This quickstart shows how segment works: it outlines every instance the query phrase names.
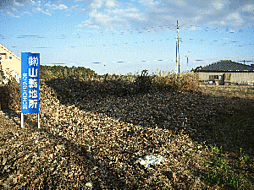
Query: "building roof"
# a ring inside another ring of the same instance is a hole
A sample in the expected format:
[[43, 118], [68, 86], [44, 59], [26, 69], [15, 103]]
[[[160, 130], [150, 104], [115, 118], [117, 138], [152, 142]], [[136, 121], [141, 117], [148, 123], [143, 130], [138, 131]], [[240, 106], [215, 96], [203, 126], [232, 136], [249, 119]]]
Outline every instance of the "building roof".
[[206, 71], [254, 71], [254, 68], [252, 64], [252, 66], [240, 63], [234, 62], [230, 60], [221, 60], [221, 61], [213, 63], [209, 65], [202, 67], [195, 68], [197, 69], [195, 70], [199, 72]]
[[0, 43], [0, 47], [1, 47], [12, 55], [16, 57], [18, 59], [20, 59], [20, 57], [18, 56], [10, 50]]

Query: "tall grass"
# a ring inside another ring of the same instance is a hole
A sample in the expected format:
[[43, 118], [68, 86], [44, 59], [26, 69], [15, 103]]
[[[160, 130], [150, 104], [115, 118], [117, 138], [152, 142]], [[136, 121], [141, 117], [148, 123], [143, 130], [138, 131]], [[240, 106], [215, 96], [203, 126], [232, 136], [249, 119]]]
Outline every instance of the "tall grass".
[[[139, 73], [133, 74], [129, 73], [126, 75], [111, 75], [107, 74], [103, 75], [98, 75], [92, 70], [82, 67], [74, 67], [52, 66], [41, 66], [40, 79], [49, 81], [50, 80], [60, 78], [71, 78], [76, 80], [87, 81], [91, 82], [92, 81], [100, 83], [104, 83], [108, 81], [111, 81], [109, 89], [112, 89], [112, 85], [115, 85], [114, 89], [118, 89], [121, 94], [129, 95], [139, 93], [146, 93], [152, 90], [166, 90], [171, 89], [181, 91], [194, 91], [198, 89], [198, 82], [196, 74], [192, 72], [177, 74], [166, 72], [162, 76], [160, 71], [157, 71], [157, 73], [149, 74], [147, 70], [143, 70], [140, 75]], [[10, 80], [9, 84], [1, 85], [0, 90], [1, 98], [0, 96], [1, 105], [1, 109], [9, 109], [20, 110], [20, 84], [14, 80]], [[102, 86], [108, 86], [106, 84]]]
[[169, 87], [175, 90], [180, 91], [194, 91], [198, 90], [199, 87], [198, 82], [198, 75], [193, 72], [186, 72], [179, 74], [172, 73], [168, 72], [164, 72], [163, 76], [162, 74], [161, 76], [161, 71], [157, 70], [157, 72], [150, 74], [149, 75], [148, 70], [144, 70], [140, 73], [142, 74], [135, 73], [133, 74], [129, 73], [126, 75], [107, 75], [106, 80], [120, 80], [124, 82], [134, 82], [139, 90], [137, 91], [143, 92], [147, 92], [153, 88], [157, 88], [161, 89], [164, 87]]
[[112, 81], [119, 81], [131, 83], [135, 83], [139, 91], [146, 92], [152, 88], [158, 86], [162, 87], [163, 86], [169, 86], [175, 90], [184, 91], [194, 91], [198, 89], [198, 79], [197, 75], [193, 72], [186, 72], [179, 74], [171, 73], [167, 71], [163, 72], [163, 75], [161, 74], [162, 72], [157, 69], [156, 72], [148, 73], [148, 70], [143, 70], [140, 74], [136, 73], [132, 74], [131, 72], [126, 75], [117, 75], [115, 74], [111, 75], [107, 74], [103, 75], [98, 75], [92, 70], [82, 67], [45, 66], [41, 66], [41, 74], [40, 78], [48, 80], [55, 78], [62, 78], [71, 77], [76, 79], [87, 80], [95, 80], [99, 82]]
[[177, 74], [171, 73], [173, 74], [167, 73], [166, 75], [162, 76], [157, 76], [154, 78], [154, 82], [160, 85], [167, 85], [171, 86], [174, 90], [185, 91], [193, 91], [197, 90], [199, 86], [198, 83], [198, 76], [193, 72], [183, 72], [185, 73]]

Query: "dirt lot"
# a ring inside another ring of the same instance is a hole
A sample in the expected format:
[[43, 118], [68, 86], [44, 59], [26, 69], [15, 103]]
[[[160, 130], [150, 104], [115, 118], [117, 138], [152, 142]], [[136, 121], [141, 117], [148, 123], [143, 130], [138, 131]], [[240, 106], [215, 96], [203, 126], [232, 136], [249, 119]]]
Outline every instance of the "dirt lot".
[[[25, 128], [20, 128], [20, 111], [18, 104], [11, 104], [8, 110], [2, 110], [0, 114], [0, 151], [1, 155], [0, 176], [0, 188], [5, 189], [135, 189], [254, 189], [254, 166], [253, 162], [254, 134], [254, 122], [253, 118], [254, 108], [254, 87], [236, 86], [202, 86], [198, 92], [182, 92], [171, 89], [151, 90], [147, 93], [129, 94], [118, 94], [114, 92], [114, 83], [109, 81], [103, 84], [93, 81], [81, 81], [73, 79], [54, 79], [40, 84], [40, 122], [41, 128], [37, 130], [37, 116], [33, 114], [25, 115]], [[143, 158], [147, 155], [163, 156], [164, 160], [157, 164], [142, 165], [138, 160]]]

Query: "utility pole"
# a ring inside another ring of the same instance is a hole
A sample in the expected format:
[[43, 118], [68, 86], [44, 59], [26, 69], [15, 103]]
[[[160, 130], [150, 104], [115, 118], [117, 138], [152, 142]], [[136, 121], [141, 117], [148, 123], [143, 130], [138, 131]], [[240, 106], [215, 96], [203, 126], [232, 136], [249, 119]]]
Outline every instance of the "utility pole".
[[187, 58], [187, 72], [188, 70], [188, 56]]
[[178, 74], [179, 73], [180, 75], [180, 55], [179, 40], [179, 28], [178, 19], [177, 22], [177, 33], [176, 48], [176, 73]]
[[178, 59], [177, 46], [177, 39], [176, 41], [176, 75], [178, 72]]
[[188, 71], [188, 56], [186, 56], [187, 58], [187, 73]]

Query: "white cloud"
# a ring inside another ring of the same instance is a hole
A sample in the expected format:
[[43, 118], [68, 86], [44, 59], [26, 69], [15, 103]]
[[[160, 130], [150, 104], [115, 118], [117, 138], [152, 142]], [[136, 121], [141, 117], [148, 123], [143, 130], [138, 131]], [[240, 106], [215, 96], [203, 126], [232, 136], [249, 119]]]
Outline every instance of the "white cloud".
[[235, 30], [231, 29], [227, 31], [230, 33], [235, 33]]
[[83, 7], [78, 6], [80, 5], [74, 5], [76, 6], [72, 6], [71, 9], [76, 11], [83, 12], [87, 12], [87, 9]]
[[[194, 26], [206, 24], [213, 24], [224, 25], [232, 27], [242, 27], [246, 24], [252, 25], [254, 24], [250, 22], [252, 18], [250, 13], [254, 8], [253, 4], [250, 4], [248, 0], [241, 0], [241, 4], [237, 1], [223, 0], [194, 0], [196, 1], [188, 0], [137, 0], [141, 5], [145, 6], [145, 12], [141, 12], [146, 16], [149, 21], [150, 25], [156, 26], [160, 25], [173, 24], [175, 25], [177, 19], [178, 21], [179, 19], [180, 27], [185, 28], [191, 29], [198, 28]], [[248, 11], [250, 14], [245, 14], [244, 18], [239, 12], [239, 10], [242, 6], [242, 11]], [[191, 25], [193, 27], [187, 27]]]
[[120, 17], [129, 19], [140, 20], [145, 20], [145, 18], [140, 11], [136, 8], [135, 8], [117, 9], [119, 8], [115, 9], [111, 11], [108, 12], [111, 13], [114, 15], [118, 15]]
[[103, 0], [95, 0], [95, 1], [91, 3], [89, 7], [93, 10], [98, 9], [100, 9], [102, 6], [104, 2]]
[[111, 30], [115, 28], [128, 27], [126, 28], [132, 27], [133, 24], [145, 21], [146, 17], [142, 14], [140, 10], [135, 7], [126, 6], [122, 6], [115, 0], [97, 0], [90, 4], [88, 12], [90, 17], [88, 20], [84, 21], [82, 25], [83, 27], [100, 28], [107, 29]]
[[247, 12], [253, 12], [254, 10], [254, 4], [247, 4], [242, 7], [242, 11]]
[[13, 4], [13, 6], [22, 7], [24, 6], [24, 4], [14, 1]]
[[188, 30], [198, 30], [199, 28], [199, 26], [190, 26], [189, 25]]
[[145, 6], [152, 7], [159, 5], [160, 2], [155, 0], [138, 0], [138, 2]]
[[44, 6], [51, 9], [60, 10], [68, 10], [68, 6], [67, 6], [63, 4], [58, 4], [60, 5], [54, 4], [46, 3]]
[[37, 12], [41, 12], [42, 10], [42, 9], [38, 7], [39, 8], [36, 8], [32, 11]]
[[238, 12], [233, 12], [235, 13], [229, 13], [226, 17], [227, 24], [231, 24], [229, 25], [236, 27], [241, 27], [244, 23], [244, 21], [241, 16]]
[[30, 5], [34, 5], [36, 3], [32, 0], [9, 0], [7, 1], [0, 1], [0, 10], [3, 9], [7, 9], [6, 12], [7, 15], [14, 17], [20, 17], [18, 16], [14, 16], [13, 12], [17, 13], [21, 10], [25, 8]]
[[12, 13], [8, 11], [7, 10], [6, 14], [12, 17], [20, 18], [18, 17], [20, 16], [17, 16]]
[[15, 8], [10, 9], [12, 10], [12, 11], [17, 13], [19, 11]]
[[105, 2], [105, 6], [108, 8], [111, 8], [117, 6], [118, 2], [117, 4], [117, 0], [109, 0]]
[[[7, 15], [13, 16], [22, 10], [23, 14], [26, 10], [27, 7], [33, 5], [32, 10], [35, 12], [39, 12], [48, 15], [53, 14], [54, 10], [65, 10], [71, 15], [71, 11], [78, 11], [89, 17], [86, 23], [80, 24], [83, 26], [97, 28], [107, 28], [128, 27], [133, 29], [140, 28], [141, 25], [148, 29], [152, 27], [158, 29], [162, 26], [168, 25], [175, 26], [177, 20], [179, 20], [180, 28], [192, 29], [196, 29], [200, 26], [206, 24], [214, 24], [232, 27], [241, 27], [253, 25], [253, 21], [254, 3], [248, 0], [235, 1], [235, 0], [172, 0], [102, 0], [72, 0], [77, 6], [68, 6], [64, 2], [68, 2], [61, 0], [42, 1], [24, 0], [9, 0], [1, 3], [0, 9], [7, 9], [1, 14], [9, 12]], [[169, 29], [171, 27], [163, 27]]]
[[96, 25], [94, 25], [92, 21], [88, 20], [84, 21], [83, 20], [82, 26], [80, 23], [79, 27], [86, 27], [99, 29], [100, 27]]
[[26, 11], [21, 14], [23, 15], [27, 14], [31, 16], [32, 14], [30, 12]]
[[240, 16], [240, 14], [236, 12], [235, 13], [231, 13], [225, 18], [228, 20], [237, 20], [241, 19]]
[[51, 6], [51, 4], [49, 3], [47, 3], [43, 6], [50, 8]]
[[45, 12], [42, 8], [38, 7], [36, 8], [35, 9], [34, 7], [33, 12], [36, 13], [40, 12], [49, 16], [52, 16], [48, 9], [47, 8]]
[[40, 11], [43, 13], [49, 16], [53, 16], [52, 15], [47, 8], [46, 11]]
[[227, 2], [228, 1], [222, 0], [213, 0], [212, 4], [216, 11], [217, 10], [222, 10], [225, 5]]
[[66, 5], [62, 4], [56, 5], [57, 4], [53, 4], [51, 5], [52, 9], [63, 10], [68, 10], [68, 7]]
[[[42, 8], [39, 5], [38, 7], [33, 9], [33, 12], [37, 13], [40, 12], [47, 15], [52, 16], [52, 15], [51, 11], [54, 10], [68, 10], [68, 7], [66, 5], [62, 4], [56, 5], [58, 4], [50, 4], [50, 2], [45, 4], [44, 3], [44, 8], [46, 8], [46, 10]], [[41, 3], [37, 4], [40, 5], [40, 4]]]
[[32, 0], [14, 0], [12, 1], [13, 3], [12, 4], [13, 6], [22, 7], [26, 5], [32, 5], [36, 3]]

